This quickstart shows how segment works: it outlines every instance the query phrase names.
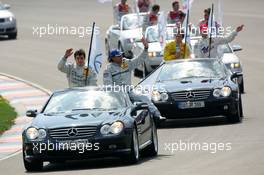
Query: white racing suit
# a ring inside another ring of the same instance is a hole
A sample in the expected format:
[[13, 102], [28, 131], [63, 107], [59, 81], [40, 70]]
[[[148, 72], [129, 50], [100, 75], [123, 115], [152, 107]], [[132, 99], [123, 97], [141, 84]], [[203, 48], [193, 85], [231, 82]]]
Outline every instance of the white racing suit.
[[[113, 62], [109, 64], [104, 72], [103, 79], [104, 77], [104, 85], [118, 86], [122, 86], [127, 89], [127, 86], [131, 86], [131, 74], [133, 70], [139, 66], [139, 65], [144, 63], [145, 59], [149, 58], [148, 57], [148, 53], [146, 49], [139, 55], [139, 56], [130, 60], [128, 59], [124, 59], [122, 64], [121, 66], [116, 63], [113, 63]], [[131, 101], [134, 102], [138, 101], [147, 103], [149, 105], [149, 109], [153, 116], [159, 119], [161, 115], [157, 108], [156, 107], [147, 96], [135, 94], [133, 91], [130, 91], [129, 94]]]
[[[232, 32], [232, 33], [225, 37], [212, 37], [211, 43], [211, 47], [210, 56], [212, 58], [221, 58], [221, 53], [218, 53], [218, 46], [224, 44], [228, 43], [234, 40], [237, 35], [237, 33], [236, 31]], [[194, 53], [196, 58], [209, 58], [209, 45], [210, 39], [208, 38], [202, 38], [195, 44], [194, 49]]]
[[83, 66], [79, 66], [75, 64], [69, 63], [67, 63], [67, 59], [63, 57], [59, 62], [58, 65], [58, 69], [62, 72], [66, 74], [68, 82], [68, 84], [70, 88], [75, 87], [94, 86], [96, 86], [97, 80], [97, 76], [95, 72], [91, 69], [89, 69], [89, 72], [87, 78], [87, 85], [85, 84], [86, 82], [85, 67]]

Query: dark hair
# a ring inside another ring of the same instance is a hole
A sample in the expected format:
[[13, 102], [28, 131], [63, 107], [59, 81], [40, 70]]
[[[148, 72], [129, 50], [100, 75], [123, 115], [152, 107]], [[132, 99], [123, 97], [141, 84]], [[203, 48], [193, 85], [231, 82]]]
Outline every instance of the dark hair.
[[206, 13], [210, 14], [211, 10], [211, 8], [206, 8], [208, 9], [204, 9], [204, 13]]
[[176, 4], [179, 4], [179, 1], [174, 1], [172, 4], [173, 8]]
[[152, 11], [160, 10], [160, 6], [156, 4], [152, 6]]
[[86, 56], [85, 51], [82, 49], [78, 49], [80, 50], [75, 51], [74, 56], [75, 59], [78, 55], [79, 56], [83, 55], [85, 59]]

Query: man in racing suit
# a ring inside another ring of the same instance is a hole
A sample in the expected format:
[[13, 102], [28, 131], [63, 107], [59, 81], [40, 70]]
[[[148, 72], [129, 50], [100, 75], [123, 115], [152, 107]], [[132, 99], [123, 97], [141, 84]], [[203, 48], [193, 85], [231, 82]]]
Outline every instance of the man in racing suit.
[[127, 3], [127, 0], [121, 0], [121, 2], [115, 5], [114, 10], [114, 16], [116, 20], [117, 23], [119, 24], [123, 15], [125, 15], [131, 13], [132, 11], [130, 7]]
[[151, 4], [151, 0], [138, 0], [137, 3], [138, 8], [140, 13], [145, 12], [149, 12], [150, 10]]
[[210, 38], [208, 36], [208, 31], [206, 27], [204, 26], [202, 26], [201, 32], [202, 38], [195, 44], [194, 49], [194, 53], [196, 58], [209, 58], [209, 51], [210, 53], [210, 58], [220, 58], [223, 56], [218, 53], [218, 46], [224, 44], [228, 43], [234, 40], [238, 33], [239, 32], [243, 30], [243, 25], [239, 26], [238, 26], [235, 31], [234, 31], [227, 36], [225, 37], [219, 36], [221, 37], [212, 37], [211, 42], [211, 49], [209, 49], [210, 42]]
[[173, 10], [169, 12], [168, 11], [167, 19], [167, 23], [170, 24], [177, 24], [179, 21], [181, 24], [181, 21], [184, 21], [184, 17], [183, 19], [181, 18], [185, 15], [184, 14], [179, 8], [179, 3], [178, 1], [174, 1], [172, 4], [172, 6]]
[[[115, 49], [113, 49], [110, 53], [109, 57], [109, 61], [110, 63], [108, 64], [103, 76], [104, 81], [104, 85], [119, 86], [121, 86], [127, 88], [127, 86], [131, 86], [131, 72], [141, 64], [145, 62], [143, 61], [148, 58], [148, 45], [147, 41], [143, 38], [142, 37], [142, 42], [144, 46], [144, 49], [141, 54], [137, 57], [129, 60], [130, 59], [123, 58], [122, 54], [119, 50]], [[154, 104], [153, 104], [149, 98], [143, 95], [138, 95], [132, 91], [130, 91], [129, 94], [131, 100], [134, 101], [138, 101], [145, 102], [149, 105], [149, 109], [155, 118], [156, 119], [161, 120], [165, 120], [165, 118], [161, 116], [160, 112], [158, 110]]]
[[[66, 74], [68, 80], [68, 84], [70, 88], [73, 87], [93, 86], [96, 86], [97, 80], [97, 76], [95, 72], [91, 69], [87, 69], [85, 66], [85, 53], [83, 49], [77, 50], [74, 54], [75, 62], [74, 64], [70, 63], [67, 63], [67, 59], [73, 54], [73, 49], [71, 48], [72, 49], [67, 49], [64, 56], [61, 59], [58, 64], [58, 69], [62, 72]], [[86, 78], [86, 71], [88, 71], [88, 75], [86, 80]]]

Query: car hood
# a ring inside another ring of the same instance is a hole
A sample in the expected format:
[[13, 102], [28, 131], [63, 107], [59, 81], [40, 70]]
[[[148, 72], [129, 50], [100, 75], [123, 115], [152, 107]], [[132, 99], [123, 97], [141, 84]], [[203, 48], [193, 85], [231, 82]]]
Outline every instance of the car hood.
[[13, 17], [14, 16], [13, 13], [9, 12], [11, 11], [5, 10], [0, 10], [0, 18], [1, 18]]
[[201, 89], [210, 89], [222, 87], [227, 83], [227, 80], [225, 79], [216, 79], [202, 78], [199, 78], [195, 79], [188, 79], [176, 80], [160, 82], [155, 85], [159, 88], [157, 89], [164, 89], [168, 92], [184, 91], [188, 90]]
[[233, 53], [225, 53], [224, 55], [223, 53], [222, 62], [225, 64], [236, 63], [240, 62], [239, 58]]
[[32, 121], [31, 126], [39, 127], [48, 129], [51, 128], [67, 127], [76, 126], [87, 126], [87, 125], [91, 126], [95, 126], [100, 125], [106, 123], [112, 123], [113, 121], [120, 120], [126, 113], [126, 109], [122, 109], [124, 110], [106, 111], [101, 111], [83, 112], [67, 113], [56, 115], [48, 115], [40, 114]]

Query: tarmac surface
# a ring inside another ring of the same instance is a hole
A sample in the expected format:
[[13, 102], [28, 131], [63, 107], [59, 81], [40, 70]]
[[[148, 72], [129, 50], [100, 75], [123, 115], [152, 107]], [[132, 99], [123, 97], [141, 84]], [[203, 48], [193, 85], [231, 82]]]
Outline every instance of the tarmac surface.
[[[93, 160], [69, 162], [65, 165], [55, 164], [47, 164], [44, 168], [42, 173], [57, 174], [116, 174], [131, 174], [157, 175], [155, 174], [173, 175], [177, 174], [196, 175], [227, 174], [238, 175], [262, 175], [264, 171], [263, 165], [264, 161], [264, 120], [263, 115], [264, 111], [263, 104], [264, 96], [263, 89], [264, 85], [263, 76], [264, 70], [262, 29], [264, 28], [264, 0], [235, 0], [231, 1], [223, 0], [224, 18], [224, 25], [235, 27], [241, 24], [245, 24], [245, 30], [239, 34], [234, 43], [240, 44], [244, 50], [238, 53], [242, 61], [244, 69], [246, 92], [243, 96], [244, 120], [242, 124], [228, 124], [224, 118], [172, 121], [167, 123], [165, 127], [158, 130], [159, 140], [159, 154], [157, 158], [151, 159], [143, 158], [138, 165], [129, 166], [116, 159]], [[55, 0], [1, 0], [4, 2], [9, 3], [18, 20], [18, 40], [0, 39], [0, 71], [22, 78], [40, 85], [49, 90], [61, 89], [67, 86], [66, 77], [57, 70], [57, 64], [60, 58], [64, 53], [66, 48], [84, 48], [88, 50], [89, 38], [81, 38], [67, 35], [59, 36], [47, 36], [40, 37], [33, 33], [33, 28], [50, 25], [83, 26], [91, 26], [94, 20], [101, 29], [102, 44], [107, 29], [112, 23], [112, 16], [111, 3], [100, 4], [93, 0]], [[189, 150], [172, 152], [166, 149], [166, 145], [181, 142], [187, 143], [191, 142], [203, 144], [223, 143], [231, 145], [231, 150], [219, 151], [197, 151]], [[6, 174], [22, 174], [26, 172], [23, 166], [22, 153], [0, 162], [0, 171]], [[211, 6], [212, 1], [206, 0], [200, 1], [196, 0], [193, 4], [190, 21], [196, 24], [202, 16], [203, 9]], [[171, 0], [159, 0], [162, 10], [169, 10]], [[99, 78], [101, 84], [102, 73]]]

